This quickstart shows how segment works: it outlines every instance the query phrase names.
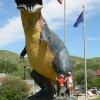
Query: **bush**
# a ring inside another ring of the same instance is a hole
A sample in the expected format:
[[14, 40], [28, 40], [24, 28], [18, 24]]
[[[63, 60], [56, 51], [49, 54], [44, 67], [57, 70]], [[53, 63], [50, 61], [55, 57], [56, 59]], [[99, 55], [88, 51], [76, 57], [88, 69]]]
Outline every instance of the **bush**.
[[15, 77], [6, 77], [2, 83], [2, 87], [0, 95], [0, 98], [1, 96], [0, 100], [21, 100], [22, 98], [26, 98], [28, 95], [29, 88], [26, 82], [25, 81]]
[[18, 69], [17, 65], [13, 63], [12, 63], [8, 60], [0, 60], [0, 73], [4, 73], [8, 74], [16, 72]]
[[97, 77], [94, 77], [91, 83], [91, 87], [96, 87], [100, 88], [100, 77], [99, 76], [95, 76]]

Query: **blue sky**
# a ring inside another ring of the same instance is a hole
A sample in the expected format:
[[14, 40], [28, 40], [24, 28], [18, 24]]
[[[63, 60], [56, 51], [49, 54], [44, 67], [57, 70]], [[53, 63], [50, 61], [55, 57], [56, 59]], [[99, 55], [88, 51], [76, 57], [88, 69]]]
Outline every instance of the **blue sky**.
[[[66, 47], [68, 50], [70, 55], [82, 57], [84, 57], [84, 48], [83, 33], [83, 29], [82, 24], [81, 22], [77, 28], [72, 27], [75, 22], [77, 18], [82, 11], [82, 6], [85, 5], [85, 10], [86, 28], [86, 56], [87, 58], [100, 57], [100, 0], [66, 0], [66, 24], [67, 22], [66, 29], [67, 27], [66, 36]], [[25, 43], [24, 34], [22, 26], [20, 17], [20, 13], [18, 9], [16, 7], [15, 0], [0, 0], [0, 50], [6, 50], [18, 53], [19, 55], [20, 53], [24, 47]], [[54, 31], [62, 40], [63, 42], [64, 38], [63, 32], [64, 28], [64, 16], [63, 12], [65, 11], [63, 9], [64, 5], [64, 1], [62, 5], [61, 5], [56, 1], [58, 0], [44, 0], [43, 3], [44, 3], [42, 11], [42, 13], [50, 29]]]

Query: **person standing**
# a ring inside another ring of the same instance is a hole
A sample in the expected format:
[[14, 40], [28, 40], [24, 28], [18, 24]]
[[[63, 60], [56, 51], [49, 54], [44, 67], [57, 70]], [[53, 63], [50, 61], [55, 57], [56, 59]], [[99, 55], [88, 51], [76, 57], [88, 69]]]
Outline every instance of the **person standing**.
[[65, 81], [67, 84], [67, 88], [69, 89], [69, 93], [70, 97], [73, 97], [73, 80], [72, 73], [70, 72], [68, 72], [68, 77], [66, 77]]
[[60, 85], [58, 80], [59, 76], [58, 75], [56, 83], [57, 87], [57, 96], [59, 96], [60, 90]]
[[65, 82], [64, 75], [62, 73], [59, 77], [59, 78], [56, 79], [60, 87], [59, 88], [59, 95], [62, 96], [65, 94]]

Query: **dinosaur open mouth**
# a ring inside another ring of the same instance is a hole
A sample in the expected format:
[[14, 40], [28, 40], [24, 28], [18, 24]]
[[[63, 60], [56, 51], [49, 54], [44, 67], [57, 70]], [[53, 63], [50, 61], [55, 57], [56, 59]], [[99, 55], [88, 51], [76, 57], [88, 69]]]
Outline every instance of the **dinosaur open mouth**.
[[15, 0], [16, 4], [17, 4], [17, 8], [20, 9], [22, 8], [26, 11], [31, 12], [35, 12], [39, 9], [42, 9], [43, 5], [42, 7], [42, 0]]

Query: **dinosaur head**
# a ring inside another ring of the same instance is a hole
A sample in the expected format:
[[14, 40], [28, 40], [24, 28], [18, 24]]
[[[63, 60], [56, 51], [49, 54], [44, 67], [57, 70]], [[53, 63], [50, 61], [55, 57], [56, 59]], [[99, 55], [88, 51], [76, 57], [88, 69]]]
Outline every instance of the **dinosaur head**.
[[16, 4], [17, 4], [17, 8], [20, 9], [24, 10], [24, 11], [33, 13], [37, 11], [42, 9], [43, 5], [42, 7], [42, 0], [15, 0]]

